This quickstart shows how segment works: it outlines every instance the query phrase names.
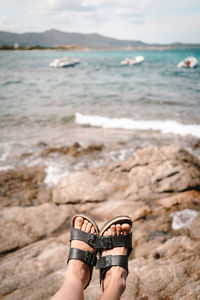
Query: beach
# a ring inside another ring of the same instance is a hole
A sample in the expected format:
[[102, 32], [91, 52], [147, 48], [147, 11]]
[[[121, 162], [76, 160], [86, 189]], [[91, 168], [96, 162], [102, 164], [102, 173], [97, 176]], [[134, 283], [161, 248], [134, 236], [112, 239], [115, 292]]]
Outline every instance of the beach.
[[[199, 82], [200, 68], [190, 69], [177, 69], [178, 62], [190, 54], [200, 59], [199, 51], [192, 49], [182, 50], [152, 50], [67, 52], [67, 56], [80, 58], [81, 63], [73, 68], [59, 69], [49, 69], [49, 64], [53, 59], [63, 56], [63, 52], [55, 51], [19, 52], [0, 52], [0, 66], [2, 71], [0, 75], [0, 183], [1, 247], [0, 267], [2, 276], [0, 286], [0, 299], [28, 299], [32, 300], [49, 299], [62, 283], [66, 267], [66, 259], [69, 249], [69, 231], [71, 217], [76, 213], [90, 214], [101, 227], [106, 220], [120, 214], [130, 215], [134, 222], [133, 246], [134, 250], [131, 254], [127, 290], [122, 299], [198, 299], [199, 292], [199, 257], [198, 252], [200, 240], [200, 161], [200, 89]], [[94, 299], [100, 292], [97, 272], [95, 270], [93, 283], [86, 292], [86, 300]], [[121, 66], [120, 61], [125, 58], [142, 54], [145, 58], [144, 62], [136, 66]]]

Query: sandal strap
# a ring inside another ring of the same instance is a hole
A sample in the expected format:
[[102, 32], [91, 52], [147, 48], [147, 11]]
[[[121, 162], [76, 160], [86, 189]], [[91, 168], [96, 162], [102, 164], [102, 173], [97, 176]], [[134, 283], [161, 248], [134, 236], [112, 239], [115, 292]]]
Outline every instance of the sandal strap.
[[70, 250], [68, 258], [67, 263], [72, 259], [77, 259], [82, 261], [88, 265], [90, 269], [90, 277], [87, 284], [84, 288], [85, 289], [87, 288], [91, 280], [93, 271], [93, 266], [95, 266], [97, 261], [96, 254], [90, 253], [92, 252], [82, 250], [77, 248], [70, 248]]
[[126, 255], [109, 255], [107, 256], [102, 256], [97, 260], [96, 269], [100, 269], [114, 266], [118, 266], [122, 267], [128, 271], [128, 256]]
[[96, 243], [98, 239], [98, 235], [96, 234], [88, 233], [73, 227], [71, 229], [70, 235], [71, 233], [70, 239], [70, 243], [73, 240], [78, 240], [82, 241], [86, 243], [93, 248], [96, 248]]
[[96, 255], [97, 254], [90, 253], [92, 252], [82, 250], [77, 248], [70, 248], [69, 256], [68, 257], [68, 261], [66, 262], [69, 262], [69, 260], [74, 259], [82, 260], [84, 262], [88, 265], [89, 265], [90, 268], [96, 265], [96, 260], [97, 262]]
[[96, 269], [100, 269], [100, 282], [104, 279], [106, 272], [113, 266], [119, 266], [123, 268], [127, 271], [127, 275], [128, 273], [128, 256], [126, 255], [110, 255], [106, 256], [102, 256], [97, 260]]
[[131, 233], [127, 235], [113, 236], [101, 236], [97, 239], [96, 243], [96, 247], [97, 251], [107, 250], [112, 249], [116, 247], [123, 247], [127, 248], [128, 255], [128, 257], [132, 250], [132, 233]]

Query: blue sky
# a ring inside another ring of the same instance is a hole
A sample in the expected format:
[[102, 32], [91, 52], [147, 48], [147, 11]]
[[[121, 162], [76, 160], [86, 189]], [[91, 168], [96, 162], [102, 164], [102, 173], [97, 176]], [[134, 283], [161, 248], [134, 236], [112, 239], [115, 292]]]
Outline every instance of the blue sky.
[[0, 0], [0, 30], [22, 33], [30, 31], [35, 32], [39, 32], [54, 28], [66, 31], [74, 32], [91, 33], [95, 32], [103, 35], [123, 39], [141, 40], [145, 42], [172, 43], [177, 41], [195, 43], [200, 43], [200, 0]]

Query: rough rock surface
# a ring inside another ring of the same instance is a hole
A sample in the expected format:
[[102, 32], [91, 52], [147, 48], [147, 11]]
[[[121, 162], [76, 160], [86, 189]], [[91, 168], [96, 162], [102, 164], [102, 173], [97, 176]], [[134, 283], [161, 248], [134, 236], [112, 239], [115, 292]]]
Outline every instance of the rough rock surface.
[[18, 170], [13, 170], [5, 171], [0, 173], [0, 208], [8, 206], [30, 206], [43, 203], [49, 201], [51, 197], [51, 191], [46, 189], [45, 185], [43, 182], [46, 175], [43, 167], [31, 167], [27, 168]]
[[71, 201], [75, 201], [80, 202], [80, 199], [90, 202], [98, 200], [106, 200], [120, 193], [123, 193], [123, 199], [140, 200], [150, 200], [163, 197], [163, 194], [176, 193], [190, 189], [196, 188], [200, 188], [200, 164], [198, 160], [193, 157], [187, 152], [179, 146], [174, 145], [170, 147], [163, 147], [160, 149], [154, 149], [150, 148], [139, 150], [128, 160], [103, 167], [96, 168], [84, 173], [71, 174], [66, 178], [61, 181], [53, 191], [53, 201], [56, 203], [67, 203]]
[[0, 211], [0, 227], [4, 229], [0, 231], [0, 253], [8, 251], [16, 248], [20, 248], [44, 237], [48, 236], [52, 233], [59, 229], [63, 224], [66, 224], [71, 215], [74, 213], [74, 209], [70, 206], [61, 206], [59, 207], [53, 204], [46, 203], [41, 205], [33, 207], [13, 207], [5, 208]]
[[[200, 242], [200, 162], [179, 146], [174, 145], [157, 149], [147, 148], [135, 152], [131, 158], [125, 161], [72, 174], [60, 181], [53, 191], [53, 203], [27, 207], [15, 207], [23, 204], [13, 201], [14, 207], [10, 207], [12, 203], [11, 198], [15, 195], [14, 190], [13, 177], [4, 178], [6, 194], [8, 200], [7, 207], [0, 210], [2, 232], [1, 232], [3, 251], [11, 251], [2, 253], [0, 260], [0, 299], [13, 300], [45, 300], [50, 298], [62, 284], [65, 274], [69, 235], [70, 217], [75, 213], [83, 213], [91, 215], [101, 227], [108, 219], [121, 214], [126, 214], [134, 218], [133, 237], [133, 246], [134, 250], [130, 256], [129, 269], [129, 275], [127, 281], [127, 288], [121, 299], [144, 300], [189, 300], [200, 299], [200, 258], [199, 254]], [[172, 213], [190, 208], [198, 213], [188, 228], [172, 229]], [[91, 300], [97, 299], [101, 292], [98, 273], [95, 269], [92, 282], [85, 292], [85, 300]], [[20, 179], [18, 182], [17, 192], [21, 191]], [[35, 204], [42, 203], [36, 199]], [[25, 178], [22, 176], [22, 187]], [[4, 206], [6, 206], [6, 201], [4, 197]], [[42, 181], [38, 181], [41, 187]], [[52, 200], [48, 196], [47, 201]], [[29, 201], [28, 205], [32, 205]]]

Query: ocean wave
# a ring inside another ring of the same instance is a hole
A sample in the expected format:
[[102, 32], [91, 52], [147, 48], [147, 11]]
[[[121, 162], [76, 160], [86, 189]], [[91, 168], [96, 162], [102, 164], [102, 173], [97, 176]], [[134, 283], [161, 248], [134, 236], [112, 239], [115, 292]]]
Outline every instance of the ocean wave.
[[200, 138], [200, 125], [196, 124], [182, 124], [172, 120], [161, 121], [161, 120], [144, 121], [140, 120], [134, 120], [126, 118], [109, 118], [101, 116], [84, 115], [77, 112], [75, 115], [75, 120], [77, 124], [90, 126], [97, 127], [101, 127], [107, 129], [117, 129], [140, 130], [151, 130], [155, 131], [159, 130], [163, 133], [171, 133], [181, 135], [183, 136], [190, 135]]

